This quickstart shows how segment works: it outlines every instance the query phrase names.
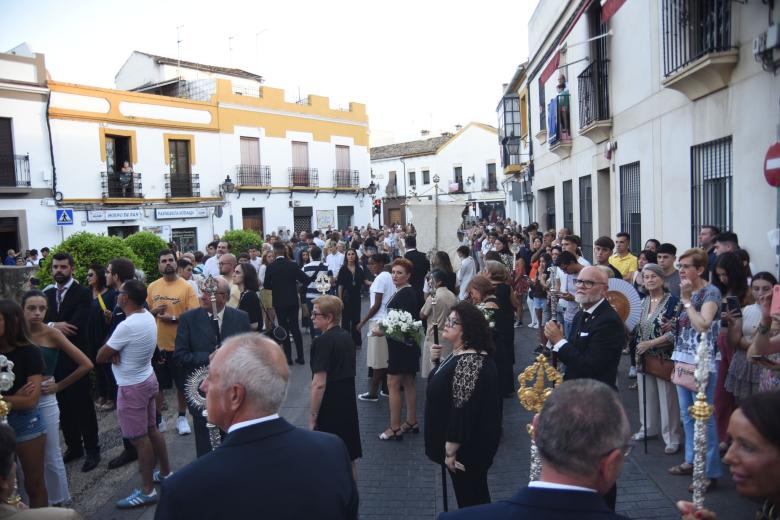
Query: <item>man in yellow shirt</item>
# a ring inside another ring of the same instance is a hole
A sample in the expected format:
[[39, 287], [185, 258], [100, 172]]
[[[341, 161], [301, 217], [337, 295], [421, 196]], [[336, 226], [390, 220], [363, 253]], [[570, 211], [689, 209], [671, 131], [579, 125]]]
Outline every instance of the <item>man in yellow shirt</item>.
[[630, 236], [627, 232], [621, 232], [616, 235], [615, 245], [616, 247], [616, 253], [609, 258], [609, 263], [615, 267], [621, 274], [624, 278], [630, 273], [638, 270], [638, 258], [629, 252]]
[[159, 392], [157, 398], [157, 417], [158, 429], [164, 432], [166, 428], [161, 413], [163, 390], [172, 387], [174, 382], [177, 390], [178, 411], [177, 429], [180, 436], [192, 433], [186, 418], [186, 402], [184, 394], [183, 371], [174, 363], [173, 356], [179, 316], [188, 310], [199, 307], [199, 300], [192, 285], [177, 275], [177, 263], [174, 253], [169, 250], [163, 250], [158, 255], [158, 268], [163, 277], [151, 283], [147, 289], [147, 304], [157, 323], [157, 350], [153, 363], [159, 386]]

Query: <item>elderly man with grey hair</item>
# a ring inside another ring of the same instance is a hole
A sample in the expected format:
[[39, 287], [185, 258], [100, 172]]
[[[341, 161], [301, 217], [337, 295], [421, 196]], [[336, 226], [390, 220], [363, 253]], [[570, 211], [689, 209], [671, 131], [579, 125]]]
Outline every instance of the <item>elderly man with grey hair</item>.
[[286, 394], [289, 372], [285, 355], [276, 343], [255, 332], [232, 337], [215, 353], [202, 388], [206, 395], [209, 420], [228, 433], [220, 447], [190, 464], [163, 481], [161, 498], [154, 519], [195, 518], [225, 519], [248, 518], [308, 518], [357, 519], [358, 497], [347, 450], [342, 440], [333, 435], [294, 427], [278, 414]]
[[[181, 365], [185, 376], [198, 368], [209, 364], [210, 355], [229, 337], [250, 331], [249, 317], [246, 312], [227, 306], [230, 290], [229, 282], [221, 277], [216, 277], [217, 287], [215, 295], [217, 314], [213, 316], [213, 308], [209, 293], [202, 291], [199, 308], [187, 311], [180, 316], [175, 342], [174, 360]], [[193, 418], [193, 427], [195, 435], [197, 456], [200, 457], [211, 450], [211, 446], [205, 420], [200, 411], [190, 406], [189, 410]]]
[[534, 437], [542, 459], [542, 467], [539, 480], [530, 482], [528, 486], [519, 490], [511, 499], [487, 505], [465, 508], [453, 513], [440, 515], [439, 520], [495, 519], [554, 520], [576, 518], [580, 520], [626, 520], [624, 516], [611, 512], [603, 497], [614, 485], [622, 470], [625, 457], [629, 451], [630, 426], [618, 394], [608, 386], [591, 378], [565, 382], [551, 393], [539, 415], [534, 418]]

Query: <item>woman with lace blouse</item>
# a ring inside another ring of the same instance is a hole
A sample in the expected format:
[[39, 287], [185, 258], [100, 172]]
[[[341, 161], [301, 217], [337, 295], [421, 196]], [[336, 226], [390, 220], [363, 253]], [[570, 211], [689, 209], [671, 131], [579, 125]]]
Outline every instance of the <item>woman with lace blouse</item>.
[[441, 336], [453, 345], [453, 353], [441, 360], [441, 346], [432, 344], [430, 355], [435, 365], [428, 378], [425, 417], [425, 450], [429, 459], [448, 468], [459, 508], [486, 503], [491, 501], [487, 481], [487, 474], [497, 450], [500, 434], [500, 420], [497, 370], [491, 356], [493, 349], [488, 323], [482, 311], [467, 302], [460, 302], [452, 309]]

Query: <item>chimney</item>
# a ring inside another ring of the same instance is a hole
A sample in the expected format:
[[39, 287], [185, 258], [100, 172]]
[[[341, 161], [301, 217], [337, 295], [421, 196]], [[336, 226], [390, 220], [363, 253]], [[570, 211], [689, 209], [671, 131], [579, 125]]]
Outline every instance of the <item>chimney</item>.
[[424, 129], [422, 130], [421, 131], [421, 136], [424, 137], [428, 137], [430, 133], [429, 130]]
[[460, 131], [463, 127], [462, 125], [458, 124], [456, 124], [455, 127], [456, 132]]

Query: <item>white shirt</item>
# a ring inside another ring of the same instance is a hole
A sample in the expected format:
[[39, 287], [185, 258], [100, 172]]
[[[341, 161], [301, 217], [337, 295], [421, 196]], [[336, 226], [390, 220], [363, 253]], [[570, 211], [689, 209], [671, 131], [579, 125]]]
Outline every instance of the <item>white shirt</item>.
[[318, 237], [314, 237], [313, 240], [314, 244], [318, 246], [321, 250], [325, 245], [325, 242], [320, 238]]
[[269, 421], [279, 419], [278, 413], [263, 417], [240, 422], [234, 424], [229, 427], [227, 432], [228, 434], [239, 429]]
[[[592, 314], [595, 310], [604, 300], [602, 297], [599, 301], [588, 308], [583, 310], [585, 313]], [[567, 339], [565, 337], [554, 344], [553, 348], [554, 352], [558, 352], [562, 346], [567, 343]]]
[[374, 280], [370, 287], [370, 294], [369, 305], [373, 305], [376, 293], [380, 293], [383, 295], [381, 304], [375, 315], [370, 319], [375, 320], [380, 320], [385, 318], [387, 313], [387, 305], [396, 291], [390, 273], [383, 271]]
[[210, 275], [216, 277], [220, 275], [219, 267], [218, 262], [218, 257], [215, 255], [207, 260], [204, 265], [202, 274], [206, 277]]
[[130, 315], [118, 325], [114, 332], [106, 343], [111, 349], [120, 353], [120, 364], [110, 364], [118, 386], [127, 386], [141, 383], [150, 377], [153, 372], [151, 360], [156, 347], [157, 337], [157, 328], [156, 321], [152, 314], [144, 309], [142, 312], [137, 312]]
[[577, 259], [578, 263], [586, 267], [591, 265], [591, 263], [586, 259], [582, 256], [579, 256]]
[[457, 274], [457, 285], [459, 285], [459, 294], [458, 296], [460, 300], [465, 300], [467, 295], [467, 287], [475, 274], [475, 266], [474, 261], [470, 256], [462, 259], [460, 267]]
[[328, 255], [326, 259], [326, 263], [333, 276], [337, 276], [339, 271], [343, 265], [345, 256], [344, 253], [336, 252], [336, 253]]
[[267, 265], [265, 264], [261, 264], [258, 270], [258, 274], [259, 284], [262, 290], [263, 283], [264, 285], [264, 280], [267, 267]]
[[258, 273], [262, 264], [262, 260], [260, 256], [256, 257], [258, 258], [252, 259], [250, 257], [250, 264], [254, 266], [256, 270]]
[[567, 490], [572, 491], [580, 491], [597, 493], [597, 491], [593, 489], [585, 487], [563, 484], [550, 482], [540, 481], [533, 481], [528, 484], [528, 488], [547, 489]]

